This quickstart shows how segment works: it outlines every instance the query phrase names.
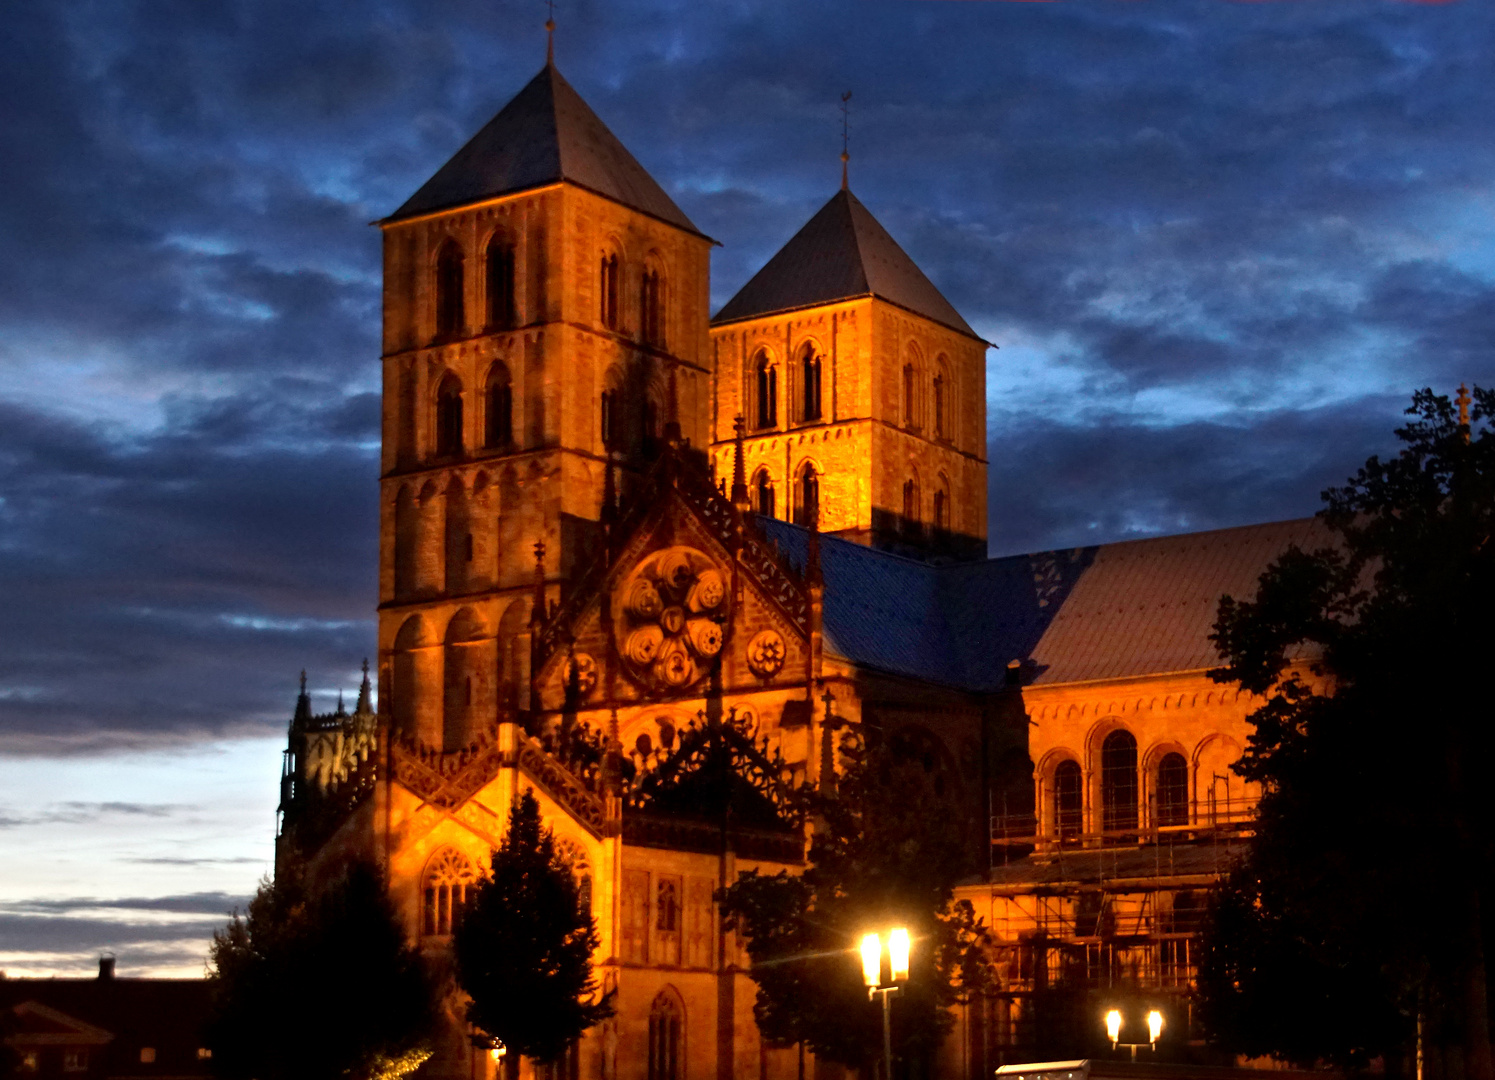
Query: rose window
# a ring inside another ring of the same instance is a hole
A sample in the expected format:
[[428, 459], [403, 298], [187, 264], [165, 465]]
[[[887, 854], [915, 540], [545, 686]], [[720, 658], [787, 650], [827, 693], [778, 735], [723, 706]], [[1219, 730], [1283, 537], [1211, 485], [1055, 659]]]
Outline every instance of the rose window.
[[701, 679], [722, 648], [729, 604], [725, 577], [708, 556], [694, 548], [675, 546], [657, 552], [642, 560], [620, 589], [616, 630], [621, 654], [630, 673], [641, 682], [660, 687], [681, 689]]

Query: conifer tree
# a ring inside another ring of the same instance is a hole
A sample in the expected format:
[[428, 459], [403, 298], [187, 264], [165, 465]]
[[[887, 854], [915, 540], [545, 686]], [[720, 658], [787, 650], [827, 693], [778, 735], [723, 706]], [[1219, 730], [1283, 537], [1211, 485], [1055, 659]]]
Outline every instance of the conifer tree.
[[434, 1014], [433, 989], [417, 952], [409, 946], [391, 905], [381, 873], [368, 863], [356, 863], [319, 892], [311, 892], [295, 868], [284, 868], [274, 881], [263, 883], [243, 915], [236, 913], [228, 926], [215, 934], [210, 950], [209, 989], [213, 999], [207, 1037], [215, 1071], [224, 1077], [282, 1080], [311, 1076], [346, 1077], [355, 1080], [391, 1080], [411, 1073], [431, 1055], [429, 1040]]
[[546, 1063], [557, 1059], [587, 1029], [613, 1015], [612, 1001], [599, 995], [590, 960], [600, 941], [594, 919], [584, 903], [573, 875], [557, 853], [552, 831], [541, 823], [538, 801], [528, 790], [513, 804], [507, 833], [491, 861], [492, 876], [478, 885], [453, 933], [459, 984], [471, 999], [467, 1017], [472, 1024], [504, 1045], [512, 1076], [520, 1054]]

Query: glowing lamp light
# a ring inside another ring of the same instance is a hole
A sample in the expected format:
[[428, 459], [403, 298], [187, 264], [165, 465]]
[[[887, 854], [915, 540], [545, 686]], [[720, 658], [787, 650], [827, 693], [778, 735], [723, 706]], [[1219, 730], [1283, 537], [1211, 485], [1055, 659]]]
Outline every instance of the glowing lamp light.
[[1161, 1034], [1164, 1024], [1163, 1017], [1160, 1011], [1153, 1010], [1148, 1013], [1147, 1018], [1150, 1043], [1156, 1044]]
[[890, 977], [893, 982], [907, 981], [909, 974], [910, 938], [908, 930], [904, 928], [896, 928], [889, 931], [888, 948], [891, 972]]
[[1116, 1009], [1111, 1009], [1105, 1015], [1105, 1024], [1108, 1037], [1114, 1048], [1118, 1042], [1122, 1024], [1122, 1013]]
[[879, 935], [875, 933], [865, 934], [861, 941], [860, 950], [864, 982], [867, 987], [876, 987], [880, 984], [881, 948], [881, 943]]
[[501, 1042], [490, 1048], [490, 1058], [495, 1062], [500, 1061], [506, 1054], [506, 1048]]

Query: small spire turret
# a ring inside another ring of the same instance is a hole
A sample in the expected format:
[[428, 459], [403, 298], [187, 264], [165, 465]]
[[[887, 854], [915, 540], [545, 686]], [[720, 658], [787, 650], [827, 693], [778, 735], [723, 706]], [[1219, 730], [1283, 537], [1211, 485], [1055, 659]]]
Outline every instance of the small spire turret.
[[371, 697], [372, 691], [369, 673], [369, 662], [365, 657], [362, 663], [362, 678], [359, 693], [355, 707], [355, 713], [364, 714], [372, 712], [372, 706]]
[[744, 417], [739, 412], [734, 419], [734, 456], [733, 473], [730, 500], [739, 511], [746, 513], [750, 511], [751, 507], [745, 476], [744, 443], [745, 427]]
[[292, 722], [292, 727], [295, 728], [303, 726], [311, 721], [312, 716], [309, 696], [307, 692], [307, 677], [305, 669], [300, 672], [299, 691]]

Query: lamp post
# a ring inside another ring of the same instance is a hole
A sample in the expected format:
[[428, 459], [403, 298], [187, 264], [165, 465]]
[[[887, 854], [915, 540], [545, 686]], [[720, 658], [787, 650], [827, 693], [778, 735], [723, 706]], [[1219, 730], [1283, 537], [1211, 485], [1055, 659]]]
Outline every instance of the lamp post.
[[892, 1067], [890, 1005], [891, 996], [900, 990], [900, 984], [908, 980], [911, 942], [907, 928], [891, 928], [886, 935], [886, 950], [889, 962], [889, 977], [886, 985], [882, 981], [882, 959], [884, 948], [883, 938], [877, 932], [863, 935], [860, 946], [864, 981], [868, 989], [869, 1001], [881, 997], [885, 1069], [884, 1080], [892, 1080]]
[[1164, 1017], [1158, 1009], [1152, 1009], [1146, 1015], [1149, 1041], [1145, 1043], [1129, 1042], [1119, 1042], [1123, 1021], [1123, 1015], [1119, 1009], [1111, 1008], [1105, 1013], [1104, 1018], [1107, 1035], [1113, 1050], [1126, 1046], [1130, 1051], [1132, 1063], [1136, 1063], [1138, 1047], [1146, 1047], [1155, 1052], [1156, 1045], [1164, 1026]]

